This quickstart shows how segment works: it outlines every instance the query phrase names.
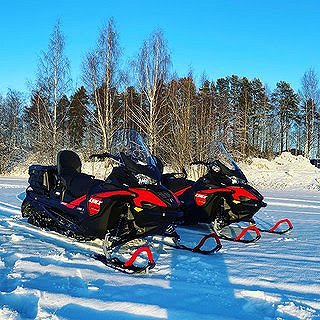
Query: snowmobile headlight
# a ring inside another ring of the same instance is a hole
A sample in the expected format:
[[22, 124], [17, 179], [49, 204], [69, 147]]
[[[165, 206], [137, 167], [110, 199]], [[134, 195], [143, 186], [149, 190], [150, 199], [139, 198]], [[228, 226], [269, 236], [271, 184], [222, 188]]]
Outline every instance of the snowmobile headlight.
[[139, 184], [144, 185], [152, 185], [157, 184], [157, 181], [146, 175], [142, 174], [137, 174], [136, 176], [135, 174], [136, 179], [137, 179]]
[[244, 184], [245, 182], [244, 180], [239, 178], [235, 176], [231, 176], [230, 179], [232, 184]]
[[212, 170], [217, 173], [221, 171], [221, 169], [218, 165], [214, 164], [211, 166], [211, 168]]

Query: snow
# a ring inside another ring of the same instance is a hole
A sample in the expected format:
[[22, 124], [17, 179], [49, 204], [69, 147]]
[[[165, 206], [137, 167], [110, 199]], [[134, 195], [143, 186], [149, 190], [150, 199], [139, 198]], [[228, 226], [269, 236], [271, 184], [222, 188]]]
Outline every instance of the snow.
[[[99, 241], [90, 244], [78, 243], [51, 232], [43, 231], [29, 225], [21, 218], [20, 207], [28, 179], [19, 177], [0, 177], [0, 319], [20, 320], [35, 319], [63, 320], [68, 319], [194, 319], [290, 319], [320, 319], [320, 251], [319, 247], [320, 235], [318, 231], [320, 227], [320, 170], [311, 165], [308, 159], [284, 153], [270, 161], [263, 159], [253, 159], [240, 165], [251, 183], [266, 196], [267, 207], [256, 213], [257, 224], [267, 227], [280, 218], [288, 217], [295, 227], [290, 234], [280, 235], [262, 234], [262, 238], [255, 244], [243, 244], [224, 241], [222, 250], [216, 254], [207, 256], [173, 249], [163, 244], [154, 243], [152, 249], [158, 258], [156, 267], [146, 275], [126, 275], [109, 268], [90, 257], [90, 253], [98, 251]], [[195, 244], [202, 233], [206, 231], [204, 225], [194, 228], [178, 228], [182, 238]], [[102, 177], [106, 175], [103, 163], [84, 163], [83, 172]], [[26, 166], [21, 165], [14, 174], [21, 175]]]
[[[185, 251], [179, 251], [162, 244], [156, 267], [145, 275], [126, 275], [106, 267], [102, 263], [91, 258], [87, 253], [97, 249], [92, 245], [80, 244], [51, 232], [43, 231], [28, 225], [20, 215], [20, 206], [26, 184], [26, 179], [0, 178], [0, 319], [20, 320], [35, 319], [63, 320], [68, 319], [209, 319], [291, 319], [320, 319], [320, 264], [319, 233], [320, 193], [313, 190], [264, 190], [268, 207], [256, 214], [257, 221], [261, 226], [287, 216], [293, 222], [294, 228], [290, 234], [280, 235], [263, 234], [262, 238], [255, 244], [245, 244], [223, 241], [223, 249], [216, 254], [206, 256]], [[186, 229], [180, 227], [179, 232], [183, 238], [197, 237], [204, 227]], [[305, 176], [311, 175], [311, 168], [304, 168]]]
[[250, 182], [258, 188], [262, 189], [279, 190], [320, 190], [320, 170], [311, 164], [309, 160], [302, 156], [295, 156], [288, 152], [284, 152], [271, 161], [266, 159], [258, 158], [254, 158], [240, 164], [240, 167], [244, 172]]

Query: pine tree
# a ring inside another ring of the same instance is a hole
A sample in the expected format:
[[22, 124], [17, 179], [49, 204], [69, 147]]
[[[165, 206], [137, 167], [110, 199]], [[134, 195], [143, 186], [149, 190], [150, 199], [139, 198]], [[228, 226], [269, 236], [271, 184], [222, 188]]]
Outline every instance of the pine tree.
[[269, 101], [266, 88], [263, 84], [260, 79], [255, 78], [251, 82], [252, 108], [252, 114], [250, 120], [250, 132], [252, 151], [254, 152], [253, 156], [264, 155], [268, 152], [267, 142], [268, 138], [267, 132], [270, 117], [272, 114], [272, 106]]
[[232, 112], [230, 104], [230, 82], [228, 77], [224, 78], [217, 79], [215, 86], [213, 90], [215, 95], [215, 104], [217, 108], [216, 117], [216, 132], [217, 140], [223, 142], [228, 146], [232, 146], [232, 124], [230, 116]]
[[272, 94], [272, 101], [275, 107], [279, 121], [279, 150], [281, 153], [284, 149], [290, 152], [290, 132], [291, 126], [293, 121], [298, 119], [299, 103], [300, 99], [298, 95], [294, 91], [291, 87], [290, 84], [284, 81], [281, 81], [276, 84], [276, 88]]
[[68, 120], [67, 118], [68, 126], [68, 133], [70, 146], [73, 148], [78, 149], [83, 147], [83, 143], [85, 132], [87, 128], [88, 124], [87, 123], [88, 111], [87, 107], [89, 102], [89, 98], [84, 87], [83, 86], [76, 90], [75, 94], [71, 98], [70, 107], [68, 113]]
[[70, 102], [67, 96], [65, 95], [64, 94], [58, 102], [57, 111], [57, 125], [58, 123], [57, 132], [59, 133], [57, 137], [57, 145], [58, 149], [61, 149], [66, 147], [68, 143], [68, 132], [67, 128], [68, 124], [67, 119], [67, 115], [69, 111], [70, 106]]

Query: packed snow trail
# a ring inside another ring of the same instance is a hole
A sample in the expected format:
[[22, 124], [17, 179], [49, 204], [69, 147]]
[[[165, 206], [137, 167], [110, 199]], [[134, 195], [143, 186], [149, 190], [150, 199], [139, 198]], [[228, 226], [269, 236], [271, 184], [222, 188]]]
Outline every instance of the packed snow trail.
[[[315, 192], [267, 192], [268, 207], [257, 214], [257, 222], [263, 224], [265, 220], [277, 220], [286, 216], [295, 224], [291, 234], [281, 235], [264, 234], [258, 243], [245, 245], [238, 243], [223, 241], [224, 248], [217, 254], [206, 256], [177, 250], [164, 246], [155, 268], [147, 275], [126, 275], [107, 268], [103, 264], [88, 257], [88, 250], [56, 234], [36, 229], [21, 219], [20, 206], [27, 180], [0, 178], [0, 319], [78, 319], [255, 319], [320, 319], [320, 251], [319, 247], [320, 235], [320, 194]], [[182, 228], [178, 232], [184, 236], [192, 236], [192, 228], [187, 231]], [[198, 234], [200, 227], [193, 232]]]

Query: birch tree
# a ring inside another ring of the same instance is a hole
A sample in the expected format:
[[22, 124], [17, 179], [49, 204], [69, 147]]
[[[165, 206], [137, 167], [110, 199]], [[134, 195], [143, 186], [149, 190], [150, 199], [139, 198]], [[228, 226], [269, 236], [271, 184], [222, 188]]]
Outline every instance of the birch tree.
[[5, 98], [0, 100], [0, 173], [8, 172], [19, 162], [25, 159], [25, 153], [23, 149], [24, 145], [24, 137], [23, 126], [21, 118], [21, 114], [23, 110], [24, 106], [24, 101], [23, 97], [21, 93], [17, 91], [9, 89], [7, 94]]
[[[148, 40], [144, 41], [137, 58], [133, 64], [138, 81], [140, 90], [142, 97], [139, 112], [133, 113], [132, 111], [133, 121], [139, 126], [141, 131], [148, 137], [148, 144], [151, 152], [156, 153], [156, 147], [160, 140], [164, 138], [165, 129], [167, 124], [165, 120], [166, 114], [162, 112], [166, 103], [164, 86], [168, 76], [170, 61], [170, 57], [165, 39], [162, 32], [157, 31], [152, 34]], [[145, 102], [145, 107], [142, 103]]]
[[98, 135], [100, 136], [103, 150], [107, 150], [111, 141], [114, 132], [119, 126], [115, 119], [115, 115], [119, 112], [119, 106], [117, 102], [121, 76], [120, 78], [119, 61], [121, 52], [118, 39], [118, 34], [114, 22], [111, 18], [106, 25], [100, 30], [96, 48], [87, 54], [83, 64], [83, 78], [88, 92], [91, 96], [93, 107], [91, 110], [91, 116], [98, 129]]
[[[69, 62], [64, 53], [65, 45], [64, 37], [61, 31], [60, 23], [57, 22], [49, 39], [49, 43], [47, 51], [43, 51], [40, 57], [37, 75], [35, 83], [32, 89], [32, 97], [31, 104], [27, 111], [29, 117], [33, 117], [29, 121], [32, 125], [32, 130], [37, 130], [38, 137], [33, 142], [33, 146], [40, 151], [44, 151], [51, 150], [51, 158], [54, 159], [57, 151], [65, 145], [65, 139], [62, 133], [59, 129], [64, 127], [64, 123], [66, 119], [65, 111], [59, 107], [59, 103], [67, 92], [70, 85], [69, 66]], [[30, 139], [33, 137], [32, 132], [30, 132]]]
[[184, 78], [171, 80], [168, 86], [169, 93], [168, 94], [168, 103], [169, 115], [171, 119], [168, 139], [166, 141], [165, 155], [171, 165], [177, 169], [189, 164], [193, 159], [192, 131], [194, 123], [193, 122], [194, 117], [193, 115], [196, 102], [196, 88], [191, 74], [190, 76]]
[[300, 97], [301, 97], [303, 105], [303, 121], [305, 134], [304, 145], [304, 153], [306, 157], [310, 158], [312, 153], [315, 153], [316, 143], [317, 142], [316, 135], [316, 127], [318, 111], [317, 109], [318, 107], [320, 95], [319, 86], [319, 81], [314, 69], [310, 69], [305, 72], [302, 78], [301, 83]]

